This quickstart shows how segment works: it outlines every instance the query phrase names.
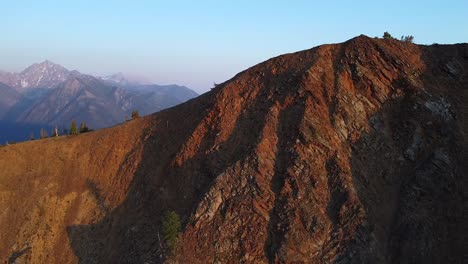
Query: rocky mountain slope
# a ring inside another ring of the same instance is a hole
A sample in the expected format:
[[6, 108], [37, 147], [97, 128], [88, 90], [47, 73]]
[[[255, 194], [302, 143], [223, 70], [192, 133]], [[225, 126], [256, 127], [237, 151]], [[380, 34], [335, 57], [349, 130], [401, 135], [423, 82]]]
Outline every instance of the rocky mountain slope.
[[[121, 101], [128, 97], [133, 96], [122, 89], [105, 85], [96, 78], [86, 75], [78, 75], [69, 78], [52, 90], [45, 96], [19, 115], [16, 120], [21, 123], [32, 123], [68, 125], [73, 119], [81, 121], [85, 121], [91, 126], [95, 128], [100, 128], [113, 125], [122, 122], [124, 119], [133, 109], [126, 109], [122, 107]], [[133, 105], [129, 108], [137, 106]]]
[[0, 256], [2, 260], [42, 263], [156, 263], [164, 261], [160, 238], [162, 213], [173, 209], [180, 215], [183, 228], [173, 256], [166, 260], [182, 263], [244, 262], [249, 263], [287, 262], [326, 263], [462, 263], [466, 254], [466, 212], [468, 157], [468, 44], [420, 46], [395, 40], [370, 39], [364, 35], [343, 43], [323, 46], [274, 58], [248, 69], [204, 95], [173, 108], [111, 128], [74, 137], [62, 137], [18, 144], [1, 148], [0, 163]]
[[[3, 97], [0, 102], [0, 124], [12, 124], [7, 126], [7, 130], [17, 130], [16, 135], [28, 134], [39, 131], [19, 131], [21, 127], [29, 128], [31, 124], [38, 127], [53, 127], [68, 128], [73, 118], [78, 122], [85, 122], [94, 129], [108, 127], [123, 122], [133, 110], [139, 110], [140, 114], [145, 115], [171, 107], [198, 96], [196, 93], [186, 87], [174, 85], [167, 86], [149, 85], [134, 83], [130, 87], [124, 77], [120, 76], [119, 82], [111, 82], [75, 71], [69, 71], [63, 67], [48, 61], [34, 64], [20, 73], [0, 73], [0, 93], [5, 93], [9, 90], [11, 95]], [[10, 92], [15, 92], [20, 96], [13, 96]], [[11, 138], [17, 140], [25, 140], [26, 138]], [[0, 133], [3, 138], [7, 135]], [[15, 126], [15, 129], [11, 129], [11, 125]]]
[[148, 83], [135, 81], [130, 79], [121, 73], [119, 73], [105, 77], [101, 77], [99, 78], [109, 85], [119, 87], [125, 90], [133, 92], [138, 95], [131, 97], [132, 103], [138, 105], [140, 110], [144, 115], [165, 109], [189, 100], [198, 96], [197, 93], [184, 86], [176, 85], [177, 84], [165, 85], [150, 84]]
[[52, 88], [57, 85], [66, 80], [72, 73], [62, 66], [47, 60], [41, 63], [35, 63], [19, 73], [6, 73], [0, 74], [0, 82], [8, 85], [20, 91], [23, 90], [33, 88]]

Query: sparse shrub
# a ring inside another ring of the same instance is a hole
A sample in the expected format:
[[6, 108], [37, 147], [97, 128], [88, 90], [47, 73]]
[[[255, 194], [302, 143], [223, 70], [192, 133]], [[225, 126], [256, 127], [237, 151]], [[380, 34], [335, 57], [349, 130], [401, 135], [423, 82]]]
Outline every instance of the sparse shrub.
[[140, 117], [139, 112], [138, 110], [134, 110], [133, 112], [132, 110], [131, 117], [133, 119], [135, 119]]
[[401, 36], [401, 39], [400, 40], [404, 42], [406, 42], [413, 43], [414, 37], [410, 35], [406, 36]]
[[175, 249], [175, 245], [176, 245], [178, 239], [178, 235], [181, 229], [181, 225], [180, 221], [179, 216], [175, 211], [169, 211], [164, 214], [162, 221], [162, 225], [163, 237], [168, 253], [173, 254]]
[[35, 136], [33, 132], [32, 131], [29, 137], [29, 140], [35, 140]]
[[84, 133], [92, 131], [86, 124], [87, 123], [83, 122], [80, 125], [79, 133], [80, 131], [80, 133]]
[[383, 38], [384, 39], [395, 39], [390, 33], [386, 31], [385, 33], [384, 31]]
[[[405, 42], [413, 43], [414, 39], [415, 38], [411, 35], [406, 35], [408, 36], [401, 36], [400, 41]], [[383, 39], [386, 39], [397, 40], [397, 39], [393, 37], [390, 33], [386, 31], [383, 35]]]

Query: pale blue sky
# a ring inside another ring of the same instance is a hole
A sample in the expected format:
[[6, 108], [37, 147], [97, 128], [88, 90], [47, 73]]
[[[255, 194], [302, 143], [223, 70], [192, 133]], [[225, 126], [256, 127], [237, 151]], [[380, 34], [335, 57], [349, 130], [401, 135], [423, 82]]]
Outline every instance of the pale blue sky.
[[90, 0], [62, 1], [32, 0], [0, 0], [0, 33], [0, 70], [18, 71], [33, 63], [48, 59], [71, 69], [75, 69], [85, 73], [104, 75], [120, 72], [143, 77], [160, 84], [175, 83], [188, 86], [199, 92], [207, 91], [214, 82], [220, 83], [230, 78], [240, 71], [269, 58], [285, 53], [306, 49], [325, 43], [341, 42], [358, 35], [381, 36], [385, 30], [398, 37], [404, 34], [414, 35], [415, 42], [424, 44], [468, 42], [468, 1], [407, 1], [350, 1], [259, 1], [249, 0], [225, 1], [162, 1], [154, 0], [142, 1], [134, 0], [118, 1]]

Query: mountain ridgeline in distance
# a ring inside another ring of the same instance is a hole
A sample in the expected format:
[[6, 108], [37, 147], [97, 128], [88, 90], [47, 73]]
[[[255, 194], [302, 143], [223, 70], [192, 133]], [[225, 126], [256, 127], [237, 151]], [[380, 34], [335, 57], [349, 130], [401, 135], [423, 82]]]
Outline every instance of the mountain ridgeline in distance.
[[11, 140], [19, 141], [26, 140], [32, 132], [38, 136], [39, 128], [52, 128], [56, 126], [60, 128], [69, 128], [71, 121], [84, 122], [89, 126], [95, 129], [111, 126], [123, 122], [133, 110], [138, 110], [142, 116], [177, 105], [199, 95], [185, 86], [171, 85], [162, 86], [153, 84], [133, 82], [127, 80], [123, 75], [119, 73], [119, 79], [113, 78], [103, 78], [82, 74], [76, 71], [70, 71], [63, 67], [48, 61], [43, 62], [34, 64], [19, 73], [12, 73], [0, 72], [0, 142]]
[[[110, 128], [77, 136], [52, 138], [1, 147], [0, 208], [1, 259], [41, 263], [217, 263], [462, 263], [466, 257], [466, 209], [468, 158], [468, 44], [423, 46], [391, 39], [380, 39], [360, 36], [343, 43], [322, 46], [273, 58], [250, 68], [195, 99], [172, 108]], [[74, 79], [62, 85], [74, 87]], [[94, 78], [79, 83], [95, 82]]]

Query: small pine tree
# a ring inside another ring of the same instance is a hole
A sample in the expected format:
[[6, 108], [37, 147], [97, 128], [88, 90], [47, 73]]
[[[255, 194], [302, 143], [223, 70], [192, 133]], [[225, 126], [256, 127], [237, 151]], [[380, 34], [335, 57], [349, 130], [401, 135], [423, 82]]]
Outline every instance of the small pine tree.
[[30, 136], [29, 137], [30, 140], [35, 140], [35, 137], [34, 132], [31, 132]]
[[138, 110], [134, 110], [133, 112], [132, 110], [131, 117], [133, 119], [135, 119], [140, 117], [139, 112]]
[[168, 253], [173, 254], [175, 249], [175, 245], [176, 245], [178, 239], [178, 235], [181, 229], [181, 225], [179, 217], [177, 213], [173, 211], [169, 211], [164, 214], [162, 221], [162, 230], [164, 242], [165, 242]]
[[78, 133], [77, 124], [76, 126], [76, 122], [74, 119], [71, 124], [70, 131], [70, 135], [77, 135]]

